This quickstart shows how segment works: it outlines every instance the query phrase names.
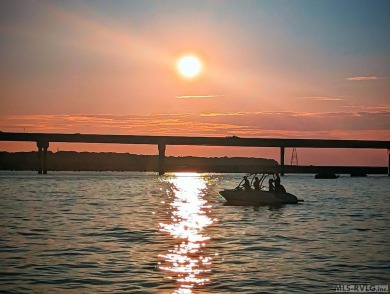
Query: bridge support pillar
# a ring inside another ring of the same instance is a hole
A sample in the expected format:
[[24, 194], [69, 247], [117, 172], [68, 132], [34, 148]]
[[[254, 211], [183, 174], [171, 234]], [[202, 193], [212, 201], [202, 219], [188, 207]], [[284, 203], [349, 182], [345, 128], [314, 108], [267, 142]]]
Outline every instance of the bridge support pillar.
[[160, 143], [158, 144], [159, 158], [159, 164], [158, 169], [159, 175], [163, 175], [165, 172], [165, 155], [166, 145], [164, 143]]
[[390, 149], [387, 150], [388, 158], [388, 175], [390, 178]]
[[285, 148], [283, 145], [280, 150], [280, 172], [282, 176], [284, 176], [284, 172], [285, 160]]
[[37, 141], [38, 153], [38, 166], [37, 171], [38, 169], [38, 174], [47, 174], [47, 150], [48, 152], [49, 142], [47, 141]]
[[38, 164], [37, 166], [38, 174], [42, 174], [42, 149], [44, 149], [38, 146]]

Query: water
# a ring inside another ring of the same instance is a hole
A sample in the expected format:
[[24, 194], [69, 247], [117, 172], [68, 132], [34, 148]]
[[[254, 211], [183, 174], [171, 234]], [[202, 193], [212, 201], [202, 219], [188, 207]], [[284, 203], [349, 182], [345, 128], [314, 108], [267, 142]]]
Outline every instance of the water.
[[0, 261], [0, 291], [8, 293], [304, 293], [332, 293], [336, 284], [369, 283], [375, 285], [390, 284], [390, 214], [390, 179], [386, 176], [359, 178], [342, 177], [336, 180], [314, 180], [312, 176], [288, 175], [281, 180], [287, 190], [305, 200], [302, 205], [287, 205], [279, 208], [265, 207], [227, 207], [217, 191], [234, 186], [243, 175], [213, 174], [172, 174], [161, 177], [146, 173], [51, 173], [43, 177], [31, 172], [1, 172], [0, 177]]

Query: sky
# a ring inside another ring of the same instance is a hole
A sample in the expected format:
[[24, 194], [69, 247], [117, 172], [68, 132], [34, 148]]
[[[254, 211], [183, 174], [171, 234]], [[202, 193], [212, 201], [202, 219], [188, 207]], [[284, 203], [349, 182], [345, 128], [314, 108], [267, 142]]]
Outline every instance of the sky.
[[[390, 17], [390, 2], [386, 0], [338, 0], [316, 1], [309, 0], [237, 1], [221, 0], [199, 1], [71, 1], [2, 0], [0, 6], [0, 132], [39, 132], [151, 135], [218, 136], [343, 139], [390, 140]], [[387, 165], [387, 151], [319, 150], [297, 150], [301, 164]], [[278, 159], [279, 151], [255, 148], [167, 147], [167, 155], [238, 156], [271, 157]], [[109, 151], [157, 154], [156, 146], [109, 146], [81, 144], [51, 144], [50, 150]], [[188, 79], [179, 74], [176, 67], [177, 59], [187, 54], [196, 55], [202, 62], [202, 71], [196, 78]], [[36, 149], [33, 143], [18, 143], [0, 142], [0, 150], [13, 151], [27, 151]]]

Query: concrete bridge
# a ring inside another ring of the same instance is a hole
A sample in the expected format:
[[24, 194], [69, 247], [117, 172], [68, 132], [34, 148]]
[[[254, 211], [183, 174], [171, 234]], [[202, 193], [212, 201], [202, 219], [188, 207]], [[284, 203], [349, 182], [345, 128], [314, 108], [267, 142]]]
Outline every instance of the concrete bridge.
[[[242, 138], [234, 136], [228, 137], [204, 137], [170, 136], [151, 136], [129, 135], [114, 135], [82, 134], [78, 133], [72, 134], [44, 133], [24, 133], [0, 132], [0, 141], [9, 141], [36, 142], [38, 150], [38, 173], [47, 174], [46, 155], [50, 142], [98, 143], [123, 144], [142, 144], [157, 145], [159, 154], [159, 174], [164, 174], [165, 151], [167, 145], [187, 145], [210, 146], [226, 146], [249, 147], [273, 147], [280, 148], [280, 173], [285, 173], [285, 148], [340, 148], [363, 149], [385, 149], [390, 150], [390, 141], [350, 140], [305, 139], [256, 138]], [[390, 155], [388, 151], [388, 172], [390, 169]]]

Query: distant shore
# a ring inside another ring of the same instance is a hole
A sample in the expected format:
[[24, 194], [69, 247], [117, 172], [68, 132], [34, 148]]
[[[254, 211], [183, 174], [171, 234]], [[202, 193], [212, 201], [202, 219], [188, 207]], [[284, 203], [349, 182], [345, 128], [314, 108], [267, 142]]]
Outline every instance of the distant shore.
[[[104, 153], [61, 151], [59, 152], [48, 152], [47, 157], [47, 165], [48, 171], [127, 171], [158, 172], [158, 155], [140, 155], [125, 153]], [[260, 158], [232, 157], [195, 157], [191, 156], [177, 157], [171, 157], [169, 156], [165, 158], [165, 172], [209, 172], [232, 173], [281, 172], [281, 167], [276, 160]], [[369, 174], [388, 174], [388, 167], [338, 166], [295, 166], [287, 165], [283, 167], [285, 173], [315, 174], [319, 173], [336, 174], [349, 174], [353, 176], [359, 176]], [[18, 152], [14, 153], [6, 152], [0, 152], [0, 170], [13, 170], [17, 171], [28, 170], [37, 170], [38, 162], [38, 152]]]
[[[62, 151], [58, 152], [48, 152], [47, 157], [47, 167], [48, 171], [149, 171], [158, 171], [158, 155], [140, 155], [125, 153], [101, 153], [83, 152]], [[230, 158], [228, 157], [194, 157], [190, 156], [180, 157], [171, 157], [169, 156], [165, 158], [165, 168], [166, 172], [173, 171], [216, 172], [246, 172], [262, 170], [277, 171], [279, 167], [278, 162], [272, 159], [235, 157]], [[14, 153], [4, 152], [0, 152], [0, 170], [37, 170], [38, 162], [38, 152], [18, 152]]]

